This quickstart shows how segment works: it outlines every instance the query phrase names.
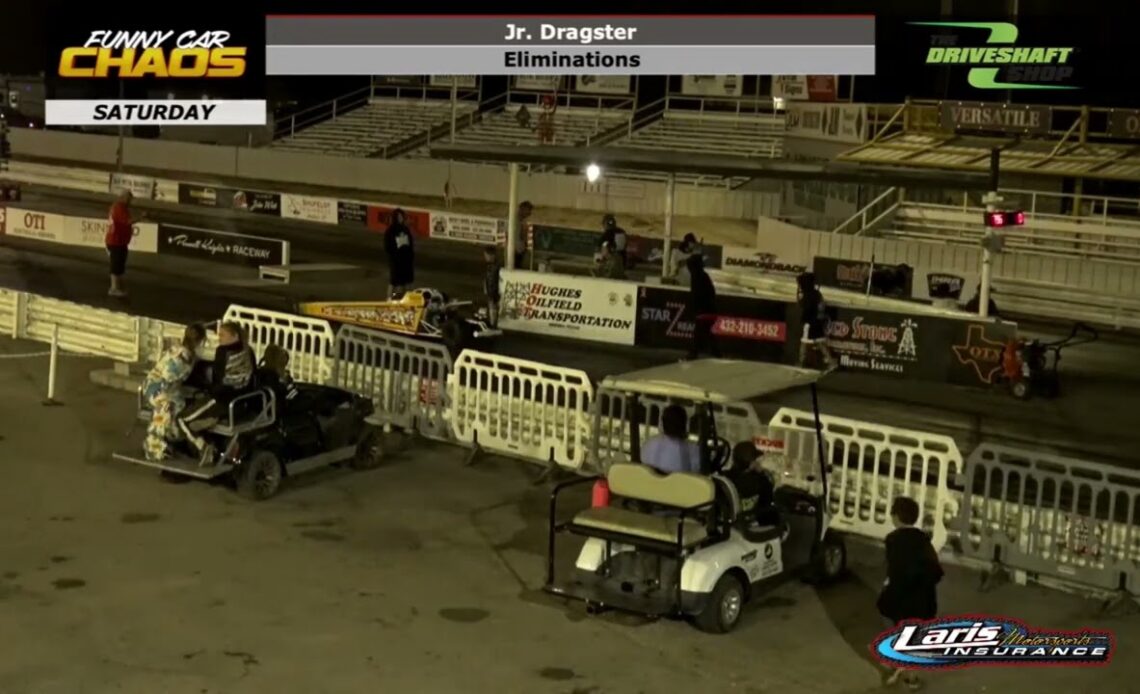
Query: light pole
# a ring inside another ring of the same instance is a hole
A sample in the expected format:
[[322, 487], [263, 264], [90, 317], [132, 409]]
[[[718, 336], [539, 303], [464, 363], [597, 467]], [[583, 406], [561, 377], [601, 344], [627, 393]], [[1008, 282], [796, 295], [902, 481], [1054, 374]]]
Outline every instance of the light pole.
[[[997, 238], [992, 226], [986, 226], [982, 243], [983, 252], [982, 257], [981, 280], [979, 294], [979, 316], [986, 319], [989, 315], [989, 303], [992, 275], [992, 254], [991, 249], [1001, 240]], [[994, 147], [991, 151], [990, 164], [990, 190], [983, 199], [987, 213], [994, 213], [1002, 199], [998, 191], [1000, 162], [1000, 150]]]
[[515, 267], [516, 241], [519, 221], [518, 216], [519, 197], [518, 192], [518, 186], [519, 166], [517, 162], [510, 162], [509, 167], [509, 180], [508, 223], [505, 265], [509, 270], [520, 269]]
[[669, 277], [672, 264], [671, 261], [671, 253], [673, 224], [673, 220], [675, 181], [676, 176], [674, 172], [670, 172], [667, 179], [665, 197], [665, 215], [664, 236], [662, 258], [662, 278]]

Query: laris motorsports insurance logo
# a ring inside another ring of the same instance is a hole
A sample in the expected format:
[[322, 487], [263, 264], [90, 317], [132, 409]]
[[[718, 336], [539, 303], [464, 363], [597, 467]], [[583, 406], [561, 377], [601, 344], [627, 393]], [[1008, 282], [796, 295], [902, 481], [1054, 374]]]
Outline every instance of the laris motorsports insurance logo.
[[962, 616], [898, 626], [879, 636], [871, 645], [872, 654], [885, 665], [894, 668], [948, 669], [982, 665], [1099, 666], [1109, 663], [1115, 650], [1115, 639], [1111, 632], [1090, 630], [1062, 631], [1033, 628], [1013, 619], [1004, 617]]
[[1018, 29], [1016, 25], [1004, 22], [912, 22], [912, 25], [986, 31], [990, 32], [984, 45], [960, 46], [958, 35], [936, 35], [931, 37], [931, 45], [925, 61], [927, 65], [955, 65], [972, 66], [967, 75], [967, 82], [974, 88], [1007, 90], [1076, 89], [1080, 87], [1063, 84], [1072, 78], [1074, 70], [1070, 63], [1075, 47], [1041, 47], [1017, 45]]

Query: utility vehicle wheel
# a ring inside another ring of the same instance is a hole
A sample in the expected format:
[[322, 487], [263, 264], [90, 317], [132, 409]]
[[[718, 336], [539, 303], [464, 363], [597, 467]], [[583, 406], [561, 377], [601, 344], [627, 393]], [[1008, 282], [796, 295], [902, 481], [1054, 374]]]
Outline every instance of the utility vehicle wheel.
[[1011, 386], [1011, 392], [1014, 397], [1023, 400], [1028, 399], [1030, 392], [1029, 381], [1021, 380], [1014, 382]]
[[382, 464], [385, 457], [384, 435], [382, 431], [375, 427], [370, 427], [357, 445], [356, 454], [349, 464], [352, 468], [358, 470], [374, 469]]
[[735, 576], [727, 574], [720, 578], [715, 586], [703, 611], [696, 616], [695, 621], [697, 627], [703, 631], [710, 633], [721, 634], [729, 632], [737, 625], [743, 612], [745, 593], [744, 587]]
[[812, 571], [814, 583], [818, 585], [826, 585], [836, 582], [846, 574], [847, 568], [847, 554], [845, 542], [840, 534], [828, 531], [819, 546], [814, 553]]
[[257, 450], [241, 465], [238, 472], [237, 487], [239, 494], [248, 499], [258, 501], [267, 499], [275, 495], [279, 490], [283, 477], [283, 469], [276, 455], [269, 451], [263, 450]]

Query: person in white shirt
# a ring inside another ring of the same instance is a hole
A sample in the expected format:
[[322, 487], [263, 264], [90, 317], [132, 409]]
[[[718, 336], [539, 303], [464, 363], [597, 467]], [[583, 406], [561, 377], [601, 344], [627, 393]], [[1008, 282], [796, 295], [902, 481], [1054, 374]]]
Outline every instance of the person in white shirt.
[[688, 439], [688, 419], [685, 411], [680, 405], [669, 405], [662, 411], [660, 427], [661, 433], [649, 438], [641, 448], [641, 462], [663, 473], [684, 472], [700, 474], [700, 448], [698, 444]]

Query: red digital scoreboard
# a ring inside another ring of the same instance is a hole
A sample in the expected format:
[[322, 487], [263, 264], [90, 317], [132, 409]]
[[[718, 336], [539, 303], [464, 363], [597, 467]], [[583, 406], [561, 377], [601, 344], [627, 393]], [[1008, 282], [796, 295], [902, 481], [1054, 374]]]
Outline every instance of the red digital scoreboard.
[[995, 228], [1014, 226], [1021, 226], [1025, 224], [1025, 213], [1019, 209], [1015, 211], [988, 211], [984, 213], [984, 222], [985, 226]]

